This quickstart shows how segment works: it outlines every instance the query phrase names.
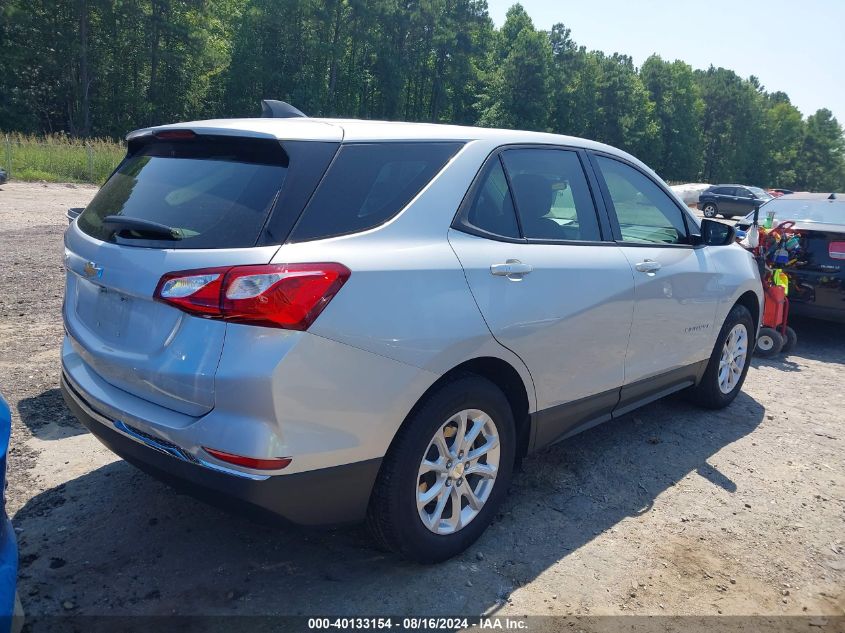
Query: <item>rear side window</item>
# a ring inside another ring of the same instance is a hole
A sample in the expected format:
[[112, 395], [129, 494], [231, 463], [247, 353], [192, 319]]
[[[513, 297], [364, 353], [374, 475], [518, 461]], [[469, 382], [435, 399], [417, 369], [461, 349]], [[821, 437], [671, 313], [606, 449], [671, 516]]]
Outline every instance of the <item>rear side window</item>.
[[255, 245], [288, 172], [289, 159], [279, 142], [274, 140], [224, 137], [198, 137], [186, 140], [153, 141], [131, 154], [101, 189], [78, 219], [78, 228], [95, 238], [125, 245], [167, 248], [237, 248]]
[[343, 145], [298, 223], [294, 228], [289, 241], [298, 242], [360, 232], [380, 225], [399, 213], [444, 166], [460, 147], [462, 143], [364, 143]]
[[502, 158], [509, 175], [524, 237], [531, 239], [562, 241], [600, 241], [601, 237], [596, 213], [588, 183], [578, 156], [574, 151], [551, 149], [514, 149], [502, 152]]

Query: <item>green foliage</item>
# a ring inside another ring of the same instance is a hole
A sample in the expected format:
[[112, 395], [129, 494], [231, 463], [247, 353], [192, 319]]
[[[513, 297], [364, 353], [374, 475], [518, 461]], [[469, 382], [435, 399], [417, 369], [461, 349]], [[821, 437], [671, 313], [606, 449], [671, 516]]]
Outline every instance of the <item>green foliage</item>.
[[656, 54], [645, 60], [640, 72], [644, 84], [655, 107], [655, 115], [659, 129], [659, 133], [652, 167], [668, 180], [679, 181], [699, 173], [702, 167], [702, 157], [701, 148], [702, 140], [701, 123], [705, 107], [691, 67], [681, 61], [665, 62]]
[[[539, 31], [523, 7], [515, 3], [498, 31], [489, 17], [486, 0], [5, 0], [0, 3], [0, 128], [27, 133], [119, 138], [131, 129], [173, 121], [226, 116], [257, 116], [260, 98], [286, 99], [310, 115], [432, 121], [538, 130], [593, 138], [630, 151], [670, 180], [735, 181], [788, 188], [845, 189], [845, 163], [842, 128], [828, 110], [821, 110], [805, 120], [784, 93], [767, 93], [754, 76], [744, 79], [724, 67], [695, 71], [681, 61], [665, 61], [654, 54], [638, 70], [629, 56], [585, 50], [562, 23]], [[33, 164], [16, 172], [49, 177], [53, 168]], [[57, 177], [80, 179], [79, 172], [61, 167]], [[71, 149], [46, 144], [68, 157]]]
[[809, 190], [824, 191], [842, 190], [845, 179], [845, 140], [842, 136], [842, 128], [829, 110], [821, 109], [807, 119], [806, 131], [800, 153], [802, 157], [801, 170], [797, 176], [801, 187]]
[[479, 124], [483, 126], [527, 129], [545, 131], [548, 123], [551, 103], [551, 81], [552, 49], [547, 35], [536, 30], [521, 5], [516, 5], [508, 11], [506, 22], [496, 38], [495, 60], [488, 78], [486, 93], [482, 96]]
[[126, 151], [125, 145], [106, 139], [87, 139], [83, 141], [60, 134], [41, 136], [33, 136], [18, 134], [0, 134], [0, 166], [7, 170], [12, 179], [26, 181], [73, 182], [103, 183], [120, 162]]

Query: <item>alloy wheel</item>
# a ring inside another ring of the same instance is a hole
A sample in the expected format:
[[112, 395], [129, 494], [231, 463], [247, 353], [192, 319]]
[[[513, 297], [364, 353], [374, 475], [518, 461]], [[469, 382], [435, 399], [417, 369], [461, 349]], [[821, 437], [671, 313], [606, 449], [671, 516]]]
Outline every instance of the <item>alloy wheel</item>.
[[748, 332], [745, 325], [741, 323], [733, 327], [725, 341], [719, 364], [718, 382], [721, 391], [726, 394], [731, 393], [738, 383], [740, 379], [747, 360], [748, 350]]
[[429, 530], [437, 534], [448, 535], [459, 531], [477, 517], [491, 495], [499, 471], [500, 449], [499, 433], [494, 421], [486, 412], [476, 409], [466, 409], [455, 414], [445, 421], [435, 433], [424, 454], [419, 468], [416, 489], [417, 507], [420, 519]]

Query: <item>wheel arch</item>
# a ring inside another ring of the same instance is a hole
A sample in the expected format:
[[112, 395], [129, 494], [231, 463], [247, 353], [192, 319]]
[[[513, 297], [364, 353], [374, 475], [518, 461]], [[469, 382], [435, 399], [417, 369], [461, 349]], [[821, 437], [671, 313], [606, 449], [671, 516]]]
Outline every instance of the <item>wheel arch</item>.
[[527, 385], [517, 369], [508, 361], [492, 356], [482, 356], [465, 361], [454, 367], [442, 375], [422, 394], [403, 421], [403, 427], [429, 395], [445, 384], [462, 375], [471, 374], [485, 378], [501, 389], [510, 404], [516, 426], [517, 448], [517, 461], [527, 454], [531, 435], [530, 411], [531, 399], [529, 389], [533, 391], [533, 385]]
[[751, 314], [755, 329], [754, 333], [755, 339], [760, 327], [760, 307], [758, 295], [752, 291], [748, 290], [738, 297], [733, 306], [740, 305], [748, 309]]

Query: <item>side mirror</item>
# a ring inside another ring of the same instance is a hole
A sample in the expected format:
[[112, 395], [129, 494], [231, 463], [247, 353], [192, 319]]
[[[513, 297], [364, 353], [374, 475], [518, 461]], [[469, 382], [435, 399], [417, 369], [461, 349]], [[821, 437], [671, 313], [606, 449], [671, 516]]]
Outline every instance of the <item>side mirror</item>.
[[734, 242], [736, 238], [736, 231], [735, 227], [715, 220], [705, 218], [701, 222], [701, 242], [706, 245], [711, 246], [721, 246], [730, 244]]

